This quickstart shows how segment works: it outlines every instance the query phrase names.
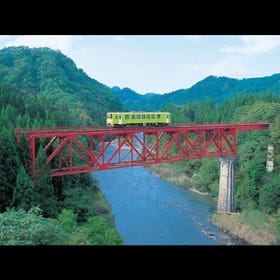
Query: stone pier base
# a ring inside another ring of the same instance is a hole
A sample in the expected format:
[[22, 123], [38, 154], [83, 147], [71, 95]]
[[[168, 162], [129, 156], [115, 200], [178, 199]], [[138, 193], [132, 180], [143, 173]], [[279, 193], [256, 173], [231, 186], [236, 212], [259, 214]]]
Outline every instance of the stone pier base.
[[221, 163], [220, 168], [220, 173], [219, 192], [218, 201], [217, 212], [220, 213], [228, 213], [228, 214], [236, 212], [235, 208], [234, 195], [234, 167], [233, 163], [236, 158], [235, 156], [226, 156], [220, 158]]

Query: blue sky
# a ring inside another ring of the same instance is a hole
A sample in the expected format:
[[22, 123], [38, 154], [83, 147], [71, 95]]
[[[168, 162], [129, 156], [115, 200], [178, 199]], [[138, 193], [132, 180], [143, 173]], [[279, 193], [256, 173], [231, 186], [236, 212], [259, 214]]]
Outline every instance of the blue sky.
[[114, 35], [24, 35], [0, 35], [0, 49], [10, 46], [49, 47], [56, 50], [58, 49], [74, 61], [78, 68], [82, 68], [90, 77], [108, 86], [128, 87], [137, 92], [142, 94], [151, 92], [156, 93], [165, 93], [180, 89], [189, 88], [209, 75], [222, 76], [241, 79], [246, 78], [269, 76], [276, 73], [280, 73], [280, 35], [244, 35], [240, 36], [232, 35]]

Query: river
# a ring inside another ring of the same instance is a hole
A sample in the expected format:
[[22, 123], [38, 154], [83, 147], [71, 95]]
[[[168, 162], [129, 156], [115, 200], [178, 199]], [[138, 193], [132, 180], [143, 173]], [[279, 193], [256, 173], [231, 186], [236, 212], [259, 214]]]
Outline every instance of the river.
[[110, 204], [114, 215], [116, 228], [124, 240], [124, 245], [238, 245], [242, 243], [236, 239], [220, 231], [210, 220], [213, 213], [216, 209], [216, 206], [211, 199], [181, 188], [165, 181], [152, 173], [146, 168], [140, 166], [134, 167], [100, 171], [91, 174], [98, 182], [101, 190]]

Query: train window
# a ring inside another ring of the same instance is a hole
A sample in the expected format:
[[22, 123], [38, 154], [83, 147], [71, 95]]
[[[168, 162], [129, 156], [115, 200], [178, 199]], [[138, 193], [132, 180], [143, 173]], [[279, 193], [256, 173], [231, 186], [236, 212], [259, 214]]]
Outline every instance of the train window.
[[125, 115], [125, 119], [129, 119], [129, 115]]
[[135, 115], [131, 115], [131, 118], [134, 119], [135, 119]]
[[160, 119], [160, 114], [157, 114], [157, 118]]
[[122, 119], [122, 117], [123, 116], [119, 115], [119, 119]]
[[142, 119], [145, 119], [145, 114], [143, 114], [142, 117]]
[[118, 116], [116, 114], [115, 119], [118, 119]]
[[153, 113], [152, 118], [153, 119], [155, 119], [155, 115]]
[[136, 118], [139, 119], [140, 119], [140, 115], [136, 115]]
[[148, 119], [150, 119], [150, 115], [148, 113], [147, 118]]

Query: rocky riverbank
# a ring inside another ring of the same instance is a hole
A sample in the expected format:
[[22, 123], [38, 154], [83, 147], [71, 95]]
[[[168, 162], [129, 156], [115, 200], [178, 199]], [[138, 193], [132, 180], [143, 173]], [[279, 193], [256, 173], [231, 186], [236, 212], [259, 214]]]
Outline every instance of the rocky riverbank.
[[246, 213], [232, 215], [222, 214], [214, 214], [212, 218], [213, 223], [223, 230], [246, 241], [250, 245], [279, 245], [279, 237], [280, 239], [279, 233], [275, 228], [275, 222], [271, 220], [267, 219], [264, 223], [260, 221], [258, 224], [252, 224], [252, 219], [248, 222], [244, 221], [248, 215], [248, 212]]
[[193, 181], [192, 177], [188, 176], [187, 175], [184, 171], [184, 170], [180, 169], [170, 168], [170, 164], [166, 163], [161, 163], [163, 164], [152, 165], [148, 167], [147, 168], [154, 174], [165, 180], [170, 183], [174, 184], [190, 191], [197, 193], [201, 195], [209, 195], [209, 193], [198, 190], [197, 190]]
[[[235, 240], [233, 244], [244, 245], [280, 245], [280, 233], [276, 230], [273, 218], [269, 217], [258, 211], [248, 211], [241, 214], [237, 213], [236, 215], [219, 214], [215, 213], [212, 218], [212, 222], [224, 232], [226, 237], [228, 234], [233, 237], [230, 239]], [[157, 165], [153, 165], [148, 167], [150, 171], [165, 180], [181, 187], [197, 193], [201, 195], [208, 195], [208, 193], [197, 190], [194, 185], [191, 177], [188, 177], [184, 170], [173, 169], [169, 164], [159, 164]]]

